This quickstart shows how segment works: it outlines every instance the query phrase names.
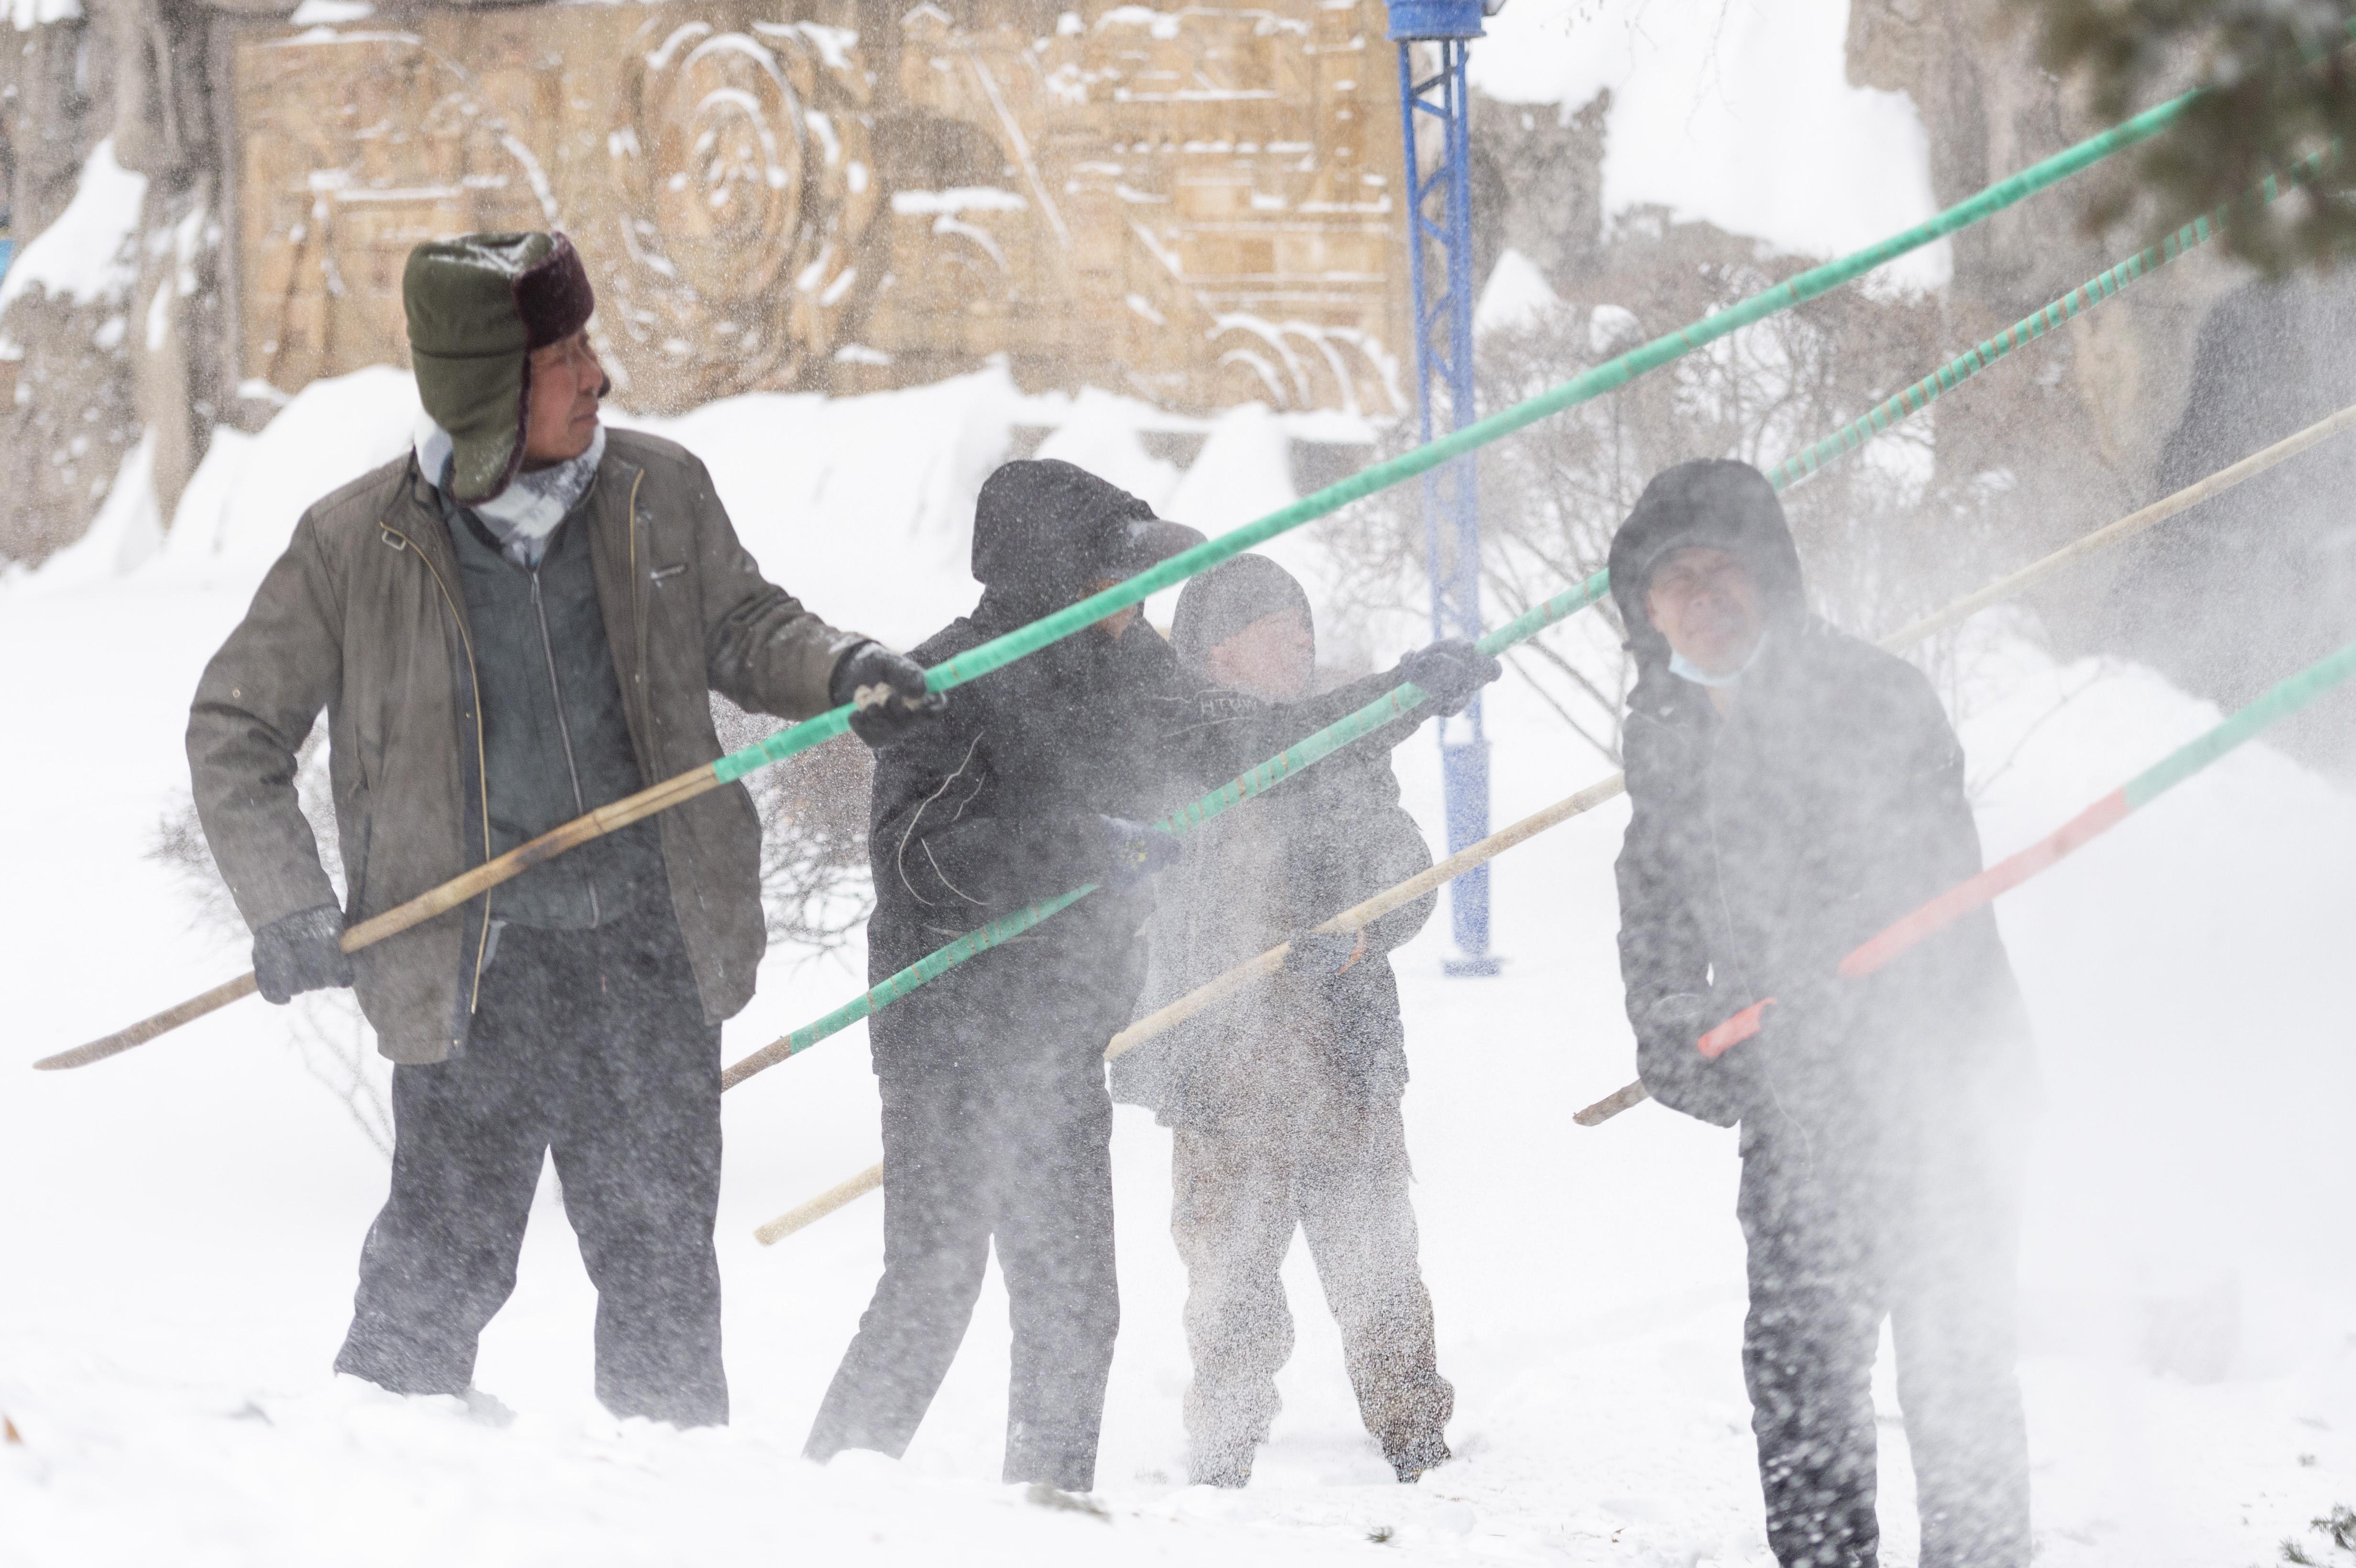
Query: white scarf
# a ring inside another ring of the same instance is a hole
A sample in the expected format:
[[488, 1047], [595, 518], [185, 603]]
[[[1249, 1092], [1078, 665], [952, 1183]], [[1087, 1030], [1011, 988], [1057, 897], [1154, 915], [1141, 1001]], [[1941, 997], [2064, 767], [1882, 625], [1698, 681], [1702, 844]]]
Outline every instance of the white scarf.
[[[554, 531], [584, 497], [593, 483], [606, 446], [606, 433], [602, 422], [595, 429], [590, 447], [581, 454], [542, 469], [518, 473], [505, 490], [469, 507], [500, 540], [503, 555], [528, 570], [539, 566]], [[412, 443], [423, 474], [447, 496], [455, 451], [453, 438], [428, 414], [421, 413]]]
[[1673, 674], [1684, 679], [1707, 688], [1725, 688], [1736, 686], [1740, 680], [1756, 663], [1765, 645], [1767, 635], [1763, 634], [1743, 663], [1737, 669], [1723, 675], [1714, 675], [1699, 668], [1673, 649], [1670, 668]]

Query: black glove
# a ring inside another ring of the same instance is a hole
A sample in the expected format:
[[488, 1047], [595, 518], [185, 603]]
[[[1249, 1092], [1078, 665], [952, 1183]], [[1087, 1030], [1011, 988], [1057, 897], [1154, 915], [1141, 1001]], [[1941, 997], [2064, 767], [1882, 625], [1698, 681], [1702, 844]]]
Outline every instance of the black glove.
[[1495, 657], [1481, 652], [1472, 640], [1448, 637], [1402, 656], [1396, 672], [1425, 691], [1438, 714], [1450, 717], [1462, 712], [1480, 688], [1501, 677], [1504, 667]]
[[354, 979], [349, 961], [338, 944], [344, 929], [342, 912], [331, 903], [285, 915], [254, 932], [252, 960], [258, 990], [269, 1003], [284, 1006], [296, 995], [318, 989], [349, 987]]
[[945, 709], [945, 696], [927, 691], [924, 668], [914, 661], [877, 642], [870, 641], [852, 648], [840, 658], [830, 679], [829, 696], [831, 705], [854, 705], [849, 726], [870, 748], [879, 748], [900, 739]]
[[1105, 835], [1109, 865], [1103, 884], [1116, 891], [1127, 891], [1179, 861], [1183, 849], [1176, 837], [1163, 828], [1130, 819], [1107, 816], [1099, 817]]
[[1834, 979], [1786, 980], [1779, 985], [1777, 1000], [1761, 1017], [1759, 1037], [1736, 1050], [1753, 1053], [1759, 1080], [1772, 1092], [1774, 1109], [1812, 1132], [1838, 1134], [1845, 1125], [1853, 1125], [1863, 1108], [1851, 1035], [1855, 1023], [1855, 982]]
[[1336, 933], [1311, 930], [1296, 933], [1290, 938], [1289, 949], [1280, 973], [1323, 979], [1336, 976], [1364, 956], [1365, 931]]

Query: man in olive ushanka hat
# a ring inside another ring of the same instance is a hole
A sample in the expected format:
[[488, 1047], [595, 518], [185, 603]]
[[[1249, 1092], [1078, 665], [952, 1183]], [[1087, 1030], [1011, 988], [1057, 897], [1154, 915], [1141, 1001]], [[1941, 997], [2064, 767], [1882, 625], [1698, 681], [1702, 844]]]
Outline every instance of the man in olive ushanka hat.
[[[187, 731], [195, 797], [213, 854], [253, 933], [255, 980], [267, 999], [350, 985], [394, 1068], [395, 1148], [390, 1196], [364, 1245], [355, 1317], [336, 1367], [401, 1392], [468, 1394], [479, 1333], [508, 1296], [542, 1159], [552, 1151], [588, 1273], [597, 1288], [597, 1394], [615, 1413], [704, 1424], [727, 1419], [713, 1223], [720, 1165], [720, 1024], [749, 1001], [765, 944], [757, 821], [741, 784], [730, 784], [538, 866], [462, 908], [347, 955], [341, 932], [569, 820], [718, 757], [709, 693], [789, 720], [858, 699], [854, 730], [874, 745], [933, 720], [921, 667], [872, 640], [831, 627], [766, 579], [738, 539], [703, 465], [674, 443], [603, 426], [598, 405], [609, 384], [587, 334], [594, 292], [562, 234], [474, 234], [417, 247], [402, 293], [423, 412], [412, 452], [316, 502], [202, 678]], [[295, 752], [325, 709], [344, 887], [331, 883], [295, 795]]]

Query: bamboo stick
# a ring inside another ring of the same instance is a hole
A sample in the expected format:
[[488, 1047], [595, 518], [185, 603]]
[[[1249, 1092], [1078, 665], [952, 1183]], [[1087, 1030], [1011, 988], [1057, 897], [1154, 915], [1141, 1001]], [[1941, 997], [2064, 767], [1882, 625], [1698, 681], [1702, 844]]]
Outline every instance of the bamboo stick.
[[[708, 763], [573, 819], [388, 911], [345, 930], [338, 942], [346, 954], [357, 952], [450, 911], [560, 854], [716, 788], [722, 782]], [[33, 1062], [36, 1071], [76, 1069], [133, 1049], [255, 992], [255, 977], [249, 972], [117, 1032]]]
[[2352, 405], [2053, 552], [2029, 566], [1884, 637], [1881, 646], [1895, 650], [1927, 638], [2005, 599], [2014, 597], [2083, 558], [2112, 547], [2356, 425], [2356, 405]]
[[1580, 1126], [1592, 1126], [1649, 1098], [1648, 1092], [1641, 1083], [1632, 1083], [1601, 1100], [1576, 1113], [1572, 1118]]
[[[1314, 928], [1320, 932], [1354, 933], [1537, 834], [1617, 797], [1624, 789], [1623, 776], [1616, 773], [1492, 834], [1415, 876], [1360, 903]], [[1109, 1061], [1280, 969], [1290, 950], [1289, 941], [1237, 965], [1131, 1024], [1112, 1038], [1104, 1054]]]
[[754, 1234], [763, 1244], [769, 1245], [882, 1186], [883, 1169], [880, 1163], [831, 1188], [758, 1228]]
[[80, 1067], [134, 1048], [255, 992], [257, 987], [254, 974], [248, 972], [113, 1034], [34, 1062], [36, 1070], [51, 1071]]

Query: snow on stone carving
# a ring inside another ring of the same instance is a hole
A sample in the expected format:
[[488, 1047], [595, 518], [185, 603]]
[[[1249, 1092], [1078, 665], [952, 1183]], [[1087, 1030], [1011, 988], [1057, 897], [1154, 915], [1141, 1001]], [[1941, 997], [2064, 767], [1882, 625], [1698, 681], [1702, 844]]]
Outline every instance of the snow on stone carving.
[[397, 296], [401, 260], [417, 240], [471, 228], [565, 227], [601, 291], [600, 343], [629, 404], [670, 411], [757, 388], [865, 390], [930, 381], [1003, 355], [1029, 386], [1113, 386], [1177, 408], [1248, 401], [1391, 413], [1402, 406], [1395, 361], [1406, 297], [1389, 197], [1399, 156], [1388, 55], [1376, 0], [1066, 13], [1041, 37], [1035, 15], [993, 0], [958, 19], [924, 4], [863, 36], [844, 0], [780, 22], [742, 0], [669, 0], [630, 8], [542, 5], [410, 13], [403, 27], [251, 25], [233, 46], [241, 373], [284, 389], [373, 362], [405, 363]]

